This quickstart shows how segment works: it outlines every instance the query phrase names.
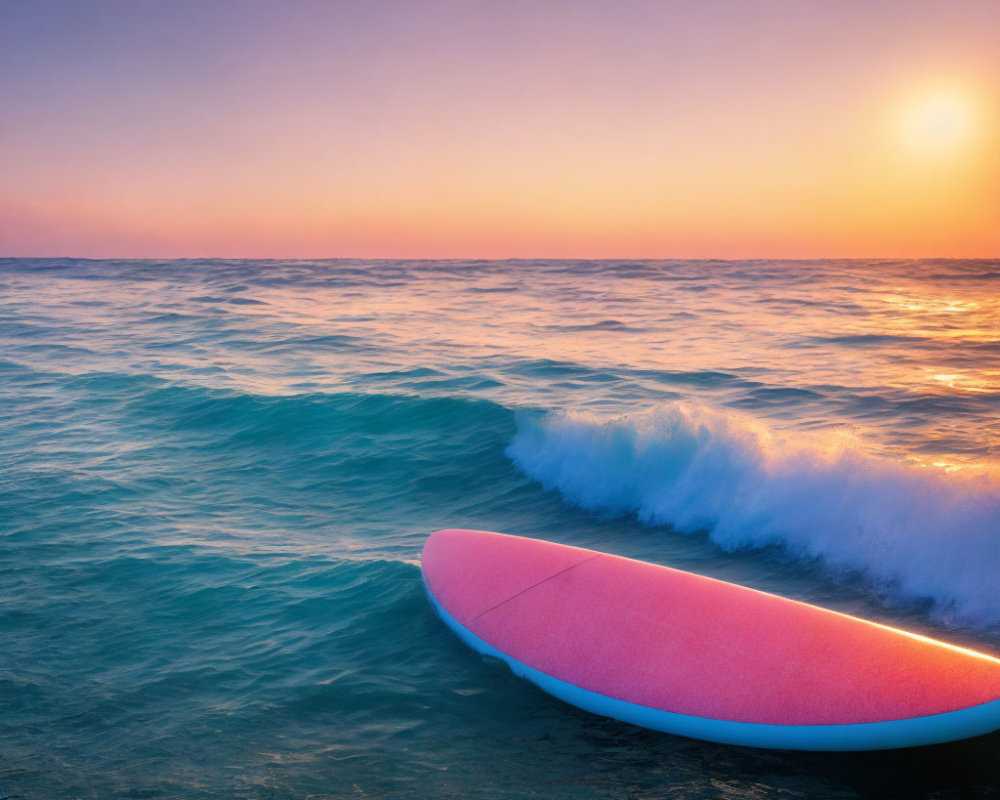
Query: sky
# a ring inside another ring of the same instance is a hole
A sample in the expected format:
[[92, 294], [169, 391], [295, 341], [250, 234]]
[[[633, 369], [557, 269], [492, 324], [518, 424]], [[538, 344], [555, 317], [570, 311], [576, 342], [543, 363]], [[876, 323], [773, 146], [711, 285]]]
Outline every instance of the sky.
[[1000, 1], [842, 0], [679, 1], [646, 0], [0, 0], [0, 256], [358, 258], [833, 258], [1000, 257]]

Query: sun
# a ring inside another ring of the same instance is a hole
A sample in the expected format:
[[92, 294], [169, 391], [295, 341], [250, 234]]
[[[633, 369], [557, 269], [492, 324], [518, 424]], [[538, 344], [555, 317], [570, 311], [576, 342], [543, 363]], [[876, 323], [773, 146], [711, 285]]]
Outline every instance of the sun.
[[971, 143], [975, 129], [975, 100], [966, 92], [956, 87], [938, 87], [914, 93], [904, 105], [900, 118], [900, 128], [905, 147], [913, 154], [940, 157], [960, 153]]

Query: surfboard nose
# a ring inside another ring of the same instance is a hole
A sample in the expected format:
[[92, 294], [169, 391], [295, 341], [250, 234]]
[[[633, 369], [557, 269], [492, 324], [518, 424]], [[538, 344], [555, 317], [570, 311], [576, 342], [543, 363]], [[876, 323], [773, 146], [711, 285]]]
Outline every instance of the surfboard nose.
[[595, 552], [554, 543], [497, 533], [457, 529], [435, 531], [426, 541], [421, 558], [424, 578], [431, 592], [459, 622], [465, 624], [499, 605], [562, 572], [601, 555]]

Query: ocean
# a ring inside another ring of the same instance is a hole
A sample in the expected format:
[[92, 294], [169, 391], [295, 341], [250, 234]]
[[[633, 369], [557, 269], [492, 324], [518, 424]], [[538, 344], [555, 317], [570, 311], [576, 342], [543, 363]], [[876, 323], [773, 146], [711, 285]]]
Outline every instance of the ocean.
[[439, 527], [469, 527], [545, 538], [703, 573], [996, 653], [1000, 644], [1000, 261], [323, 261], [2, 259], [0, 277], [0, 797], [15, 800], [90, 798], [630, 798], [1000, 798], [1000, 734], [920, 750], [851, 754], [796, 753], [727, 747], [641, 730], [566, 706], [461, 644], [433, 614], [422, 588], [418, 557], [425, 538]]

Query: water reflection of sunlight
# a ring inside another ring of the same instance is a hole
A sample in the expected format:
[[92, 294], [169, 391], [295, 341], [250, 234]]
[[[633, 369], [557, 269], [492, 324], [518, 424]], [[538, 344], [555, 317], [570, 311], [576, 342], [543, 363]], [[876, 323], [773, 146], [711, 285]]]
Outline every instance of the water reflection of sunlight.
[[1000, 376], [990, 376], [993, 380], [954, 373], [948, 374], [934, 374], [933, 379], [956, 391], [960, 391], [991, 394], [1000, 392]]
[[917, 294], [911, 289], [897, 289], [893, 293], [877, 295], [876, 300], [882, 309], [872, 308], [872, 319], [867, 321], [868, 326], [873, 322], [878, 324], [879, 330], [866, 332], [927, 339], [928, 343], [961, 340], [971, 343], [993, 343], [997, 338], [996, 320], [1000, 314], [1000, 298], [983, 298], [956, 297], [952, 292], [947, 295]]
[[924, 311], [930, 313], [959, 314], [974, 311], [980, 309], [980, 302], [946, 298], [920, 297], [904, 297], [889, 295], [881, 298], [883, 303], [910, 311]]

